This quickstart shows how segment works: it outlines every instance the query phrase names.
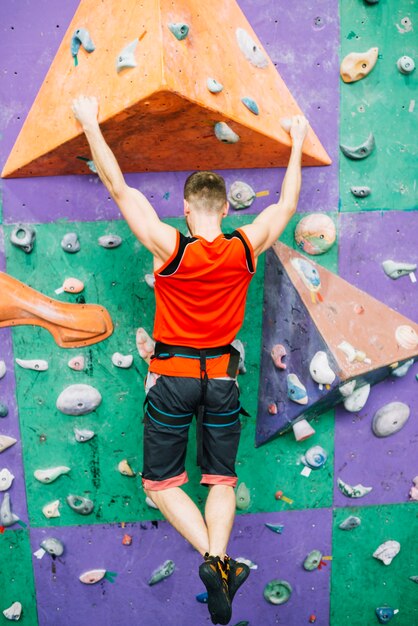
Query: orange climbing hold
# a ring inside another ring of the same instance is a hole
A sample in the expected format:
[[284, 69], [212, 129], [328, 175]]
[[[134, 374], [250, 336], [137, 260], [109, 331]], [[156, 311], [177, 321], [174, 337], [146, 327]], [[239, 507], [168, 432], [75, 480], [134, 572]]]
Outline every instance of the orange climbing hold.
[[[164, 0], [148, 2], [109, 0], [82, 0], [66, 33], [3, 170], [2, 177], [15, 177], [72, 174], [91, 174], [87, 165], [90, 155], [85, 137], [71, 112], [71, 101], [80, 94], [98, 96], [100, 104], [99, 117], [104, 134], [124, 172], [238, 168], [278, 167], [287, 165], [291, 143], [289, 135], [280, 126], [279, 119], [301, 113], [300, 109], [260, 43], [236, 1]], [[303, 165], [326, 165], [332, 161], [311, 129], [304, 144]], [[78, 29], [86, 29], [94, 42], [94, 52], [80, 48], [76, 67], [70, 50], [73, 34]], [[116, 66], [120, 53], [131, 43], [134, 59], [118, 73]], [[214, 134], [217, 123], [227, 124], [236, 143], [225, 143]], [[189, 29], [184, 39], [178, 39], [168, 25], [187, 25]], [[222, 91], [213, 94], [207, 87], [208, 77], [225, 86]], [[255, 101], [259, 112], [256, 116], [242, 101]]]
[[5, 273], [0, 272], [0, 292], [2, 296], [0, 302], [0, 327], [23, 325], [36, 325], [47, 329], [53, 336], [59, 346], [65, 348], [72, 348], [90, 345], [100, 342], [112, 334], [113, 330], [113, 325], [109, 314], [104, 307], [94, 304], [78, 304], [66, 303], [55, 300], [37, 291]]

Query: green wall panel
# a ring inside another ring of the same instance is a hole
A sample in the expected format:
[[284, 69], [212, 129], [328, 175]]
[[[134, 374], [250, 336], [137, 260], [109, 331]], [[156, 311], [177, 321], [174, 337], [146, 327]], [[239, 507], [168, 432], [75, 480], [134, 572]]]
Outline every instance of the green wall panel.
[[36, 602], [32, 564], [32, 558], [28, 530], [6, 530], [5, 534], [0, 534], [0, 553], [1, 557], [0, 568], [0, 624], [4, 625], [12, 623], [4, 617], [3, 611], [15, 602], [20, 602], [22, 606], [22, 613], [19, 622], [22, 626], [37, 626], [38, 622], [37, 617]]

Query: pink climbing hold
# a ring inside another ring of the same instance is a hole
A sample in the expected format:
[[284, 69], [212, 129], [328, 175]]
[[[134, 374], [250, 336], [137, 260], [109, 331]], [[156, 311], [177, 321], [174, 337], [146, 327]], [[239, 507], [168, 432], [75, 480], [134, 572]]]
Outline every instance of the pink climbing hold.
[[282, 370], [286, 369], [287, 365], [280, 360], [285, 356], [287, 355], [286, 350], [282, 344], [277, 344], [275, 345], [274, 345], [271, 351], [271, 356], [274, 364], [278, 369], [282, 369]]

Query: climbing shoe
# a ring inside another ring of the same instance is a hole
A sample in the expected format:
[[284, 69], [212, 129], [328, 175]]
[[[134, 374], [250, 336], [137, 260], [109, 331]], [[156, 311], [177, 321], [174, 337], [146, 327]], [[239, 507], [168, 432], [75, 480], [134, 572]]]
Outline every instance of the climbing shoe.
[[250, 573], [250, 568], [246, 564], [238, 562], [226, 555], [225, 554], [224, 567], [227, 573], [228, 581], [229, 596], [231, 603], [237, 591], [240, 587], [246, 580]]
[[208, 607], [211, 617], [212, 623], [225, 625], [228, 624], [231, 618], [231, 603], [228, 588], [228, 575], [223, 563], [219, 557], [210, 556], [206, 553], [204, 562], [199, 566], [199, 575], [206, 588], [208, 595]]

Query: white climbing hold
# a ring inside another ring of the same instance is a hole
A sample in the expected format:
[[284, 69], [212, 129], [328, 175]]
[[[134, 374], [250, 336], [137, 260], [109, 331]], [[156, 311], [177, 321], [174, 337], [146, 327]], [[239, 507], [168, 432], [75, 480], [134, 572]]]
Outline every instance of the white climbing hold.
[[7, 491], [4, 495], [2, 503], [0, 507], [0, 526], [8, 527], [19, 521], [20, 518], [12, 512], [11, 506], [10, 495]]
[[5, 491], [9, 489], [15, 477], [14, 476], [7, 468], [3, 468], [0, 472], [0, 492]]
[[241, 28], [237, 28], [236, 33], [236, 37], [239, 47], [247, 60], [254, 66], [259, 68], [263, 68], [268, 66], [268, 59], [264, 53], [261, 49], [252, 38], [245, 30]]
[[124, 460], [120, 461], [118, 465], [118, 471], [123, 475], [132, 477], [136, 475], [135, 474], [125, 458]]
[[87, 429], [82, 429], [74, 428], [74, 432], [76, 441], [79, 442], [84, 442], [88, 441], [94, 437], [95, 435], [94, 431]]
[[144, 277], [144, 279], [146, 283], [148, 286], [149, 287], [153, 289], [155, 288], [155, 278], [154, 274], [145, 274]]
[[411, 350], [415, 349], [418, 345], [418, 335], [415, 330], [411, 326], [407, 325], [401, 325], [396, 328], [395, 335], [396, 340], [399, 346], [406, 349]]
[[106, 569], [94, 569], [83, 573], [79, 577], [80, 581], [85, 584], [94, 584], [98, 582], [103, 579], [106, 573]]
[[401, 547], [400, 542], [393, 540], [388, 540], [380, 545], [373, 554], [373, 557], [377, 559], [382, 561], [386, 565], [390, 565], [392, 561], [399, 552]]
[[355, 361], [360, 362], [364, 362], [370, 364], [371, 360], [366, 356], [365, 352], [356, 349], [348, 342], [344, 340], [338, 346], [339, 349], [343, 351], [346, 356], [350, 364]]
[[42, 509], [42, 511], [45, 517], [49, 519], [51, 518], [60, 517], [59, 508], [60, 502], [58, 498], [57, 500], [56, 500], [45, 505]]
[[324, 385], [331, 385], [334, 381], [336, 376], [329, 364], [327, 354], [323, 351], [318, 351], [311, 360], [309, 367], [310, 374], [314, 381], [318, 383], [320, 386]]
[[2, 379], [5, 375], [7, 370], [6, 365], [4, 361], [5, 360], [0, 360], [0, 379]]
[[133, 68], [137, 66], [135, 55], [135, 51], [139, 40], [136, 38], [122, 49], [122, 50], [117, 57], [116, 62], [116, 67], [117, 73], [126, 68]]
[[224, 122], [218, 122], [215, 124], [214, 131], [216, 136], [219, 141], [230, 144], [237, 143], [240, 139], [239, 135], [232, 130], [229, 125]]
[[0, 453], [4, 451], [16, 443], [18, 441], [14, 438], [6, 435], [0, 435]]
[[64, 414], [77, 416], [87, 414], [95, 410], [100, 404], [102, 400], [102, 396], [96, 388], [86, 384], [75, 384], [67, 387], [59, 396], [56, 403], [57, 408]]
[[76, 371], [80, 371], [84, 369], [85, 365], [85, 360], [84, 356], [80, 355], [77, 355], [79, 356], [73, 357], [68, 361], [68, 366], [72, 369]]
[[18, 365], [24, 369], [39, 371], [44, 371], [48, 370], [48, 361], [40, 359], [34, 360], [25, 360], [16, 358], [15, 360]]
[[129, 368], [132, 364], [133, 360], [133, 356], [131, 355], [123, 355], [119, 352], [115, 352], [112, 356], [112, 364], [119, 368], [125, 369]]
[[365, 405], [369, 396], [371, 387], [370, 388], [370, 384], [366, 384], [354, 391], [353, 393], [346, 397], [343, 404], [345, 409], [350, 412], [357, 412], [361, 410]]
[[54, 482], [58, 477], [69, 472], [70, 468], [66, 466], [56, 466], [58, 467], [49, 468], [42, 470], [39, 469], [34, 472], [34, 477], [40, 482], [46, 484]]
[[372, 427], [373, 433], [378, 437], [387, 437], [397, 432], [405, 425], [409, 418], [410, 414], [410, 409], [407, 404], [400, 402], [390, 402], [377, 410], [373, 418]]
[[148, 507], [158, 510], [160, 509], [158, 507], [149, 496], [146, 496], [145, 501]]
[[356, 386], [356, 380], [352, 380], [344, 384], [339, 386], [339, 391], [343, 397], [347, 397], [351, 395], [352, 395]]
[[7, 620], [13, 621], [17, 621], [21, 619], [20, 618], [22, 613], [22, 604], [19, 602], [14, 602], [11, 606], [3, 611], [3, 614]]

